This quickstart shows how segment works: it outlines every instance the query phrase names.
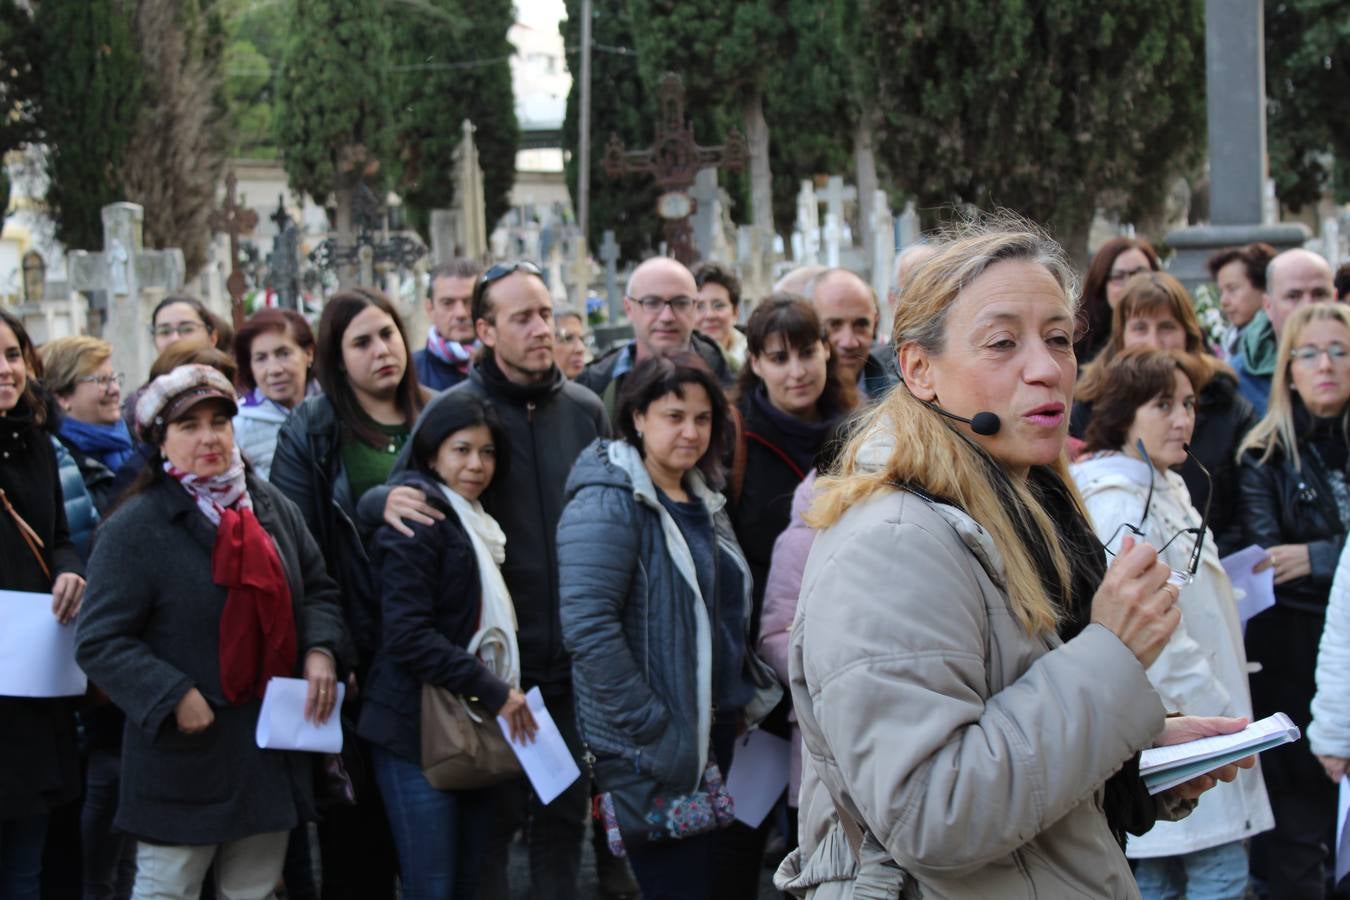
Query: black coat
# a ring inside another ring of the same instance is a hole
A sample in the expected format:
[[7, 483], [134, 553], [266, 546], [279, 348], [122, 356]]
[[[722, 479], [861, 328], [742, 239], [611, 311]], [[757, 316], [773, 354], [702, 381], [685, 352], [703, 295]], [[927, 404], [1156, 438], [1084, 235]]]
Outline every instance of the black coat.
[[[1193, 505], [1202, 511], [1210, 497], [1209, 525], [1221, 555], [1227, 555], [1248, 546], [1241, 517], [1237, 448], [1258, 419], [1251, 405], [1238, 391], [1236, 380], [1224, 373], [1217, 373], [1197, 396], [1196, 418], [1190, 450], [1212, 476], [1213, 490], [1194, 460], [1189, 459], [1177, 470], [1185, 482]], [[1091, 418], [1092, 404], [1080, 400], [1074, 403], [1071, 414], [1070, 435], [1082, 439]]]
[[[571, 684], [570, 662], [563, 645], [560, 619], [556, 532], [564, 504], [564, 488], [570, 469], [582, 450], [598, 437], [610, 436], [609, 421], [599, 399], [589, 390], [565, 378], [557, 368], [544, 383], [522, 386], [503, 377], [490, 352], [485, 352], [466, 380], [440, 396], [460, 391], [491, 402], [501, 419], [510, 442], [509, 475], [495, 479], [481, 499], [486, 510], [497, 520], [507, 537], [506, 558], [501, 570], [517, 612], [523, 686]], [[362, 520], [368, 528], [379, 525], [388, 487], [369, 490], [360, 503]], [[405, 469], [412, 442], [401, 451], [394, 473]], [[438, 400], [434, 399], [423, 412], [424, 417]]]
[[[43, 814], [78, 795], [80, 786], [72, 699], [0, 698], [0, 819]], [[42, 555], [53, 576], [68, 572], [83, 574], [83, 566], [70, 540], [55, 454], [47, 433], [35, 426], [23, 402], [0, 421], [0, 486], [21, 517], [36, 531], [44, 545]], [[49, 594], [53, 583], [42, 571], [11, 516], [0, 507], [0, 589]]]
[[[77, 629], [77, 657], [81, 666], [127, 716], [123, 737], [120, 797], [115, 826], [133, 836], [168, 844], [214, 844], [267, 832], [286, 831], [313, 815], [312, 754], [260, 750], [254, 741], [260, 700], [231, 706], [224, 698], [219, 676], [219, 625], [228, 593], [211, 579], [216, 529], [181, 486], [166, 476], [129, 500], [101, 525], [89, 565], [91, 579]], [[297, 637], [296, 678], [307, 651], [322, 647], [338, 656], [340, 672], [345, 635], [334, 582], [326, 574], [321, 554], [295, 506], [273, 487], [249, 476], [248, 486], [258, 521], [273, 539], [290, 587]], [[216, 719], [205, 731], [192, 736], [179, 732], [173, 712], [180, 699], [195, 686], [212, 708]]]
[[377, 643], [379, 602], [362, 533], [358, 530], [355, 505], [340, 449], [342, 425], [328, 396], [317, 395], [303, 401], [281, 426], [268, 480], [299, 508], [301, 515], [323, 554], [327, 569], [340, 588], [342, 609], [362, 674], [374, 654]]
[[1295, 470], [1290, 459], [1277, 450], [1267, 463], [1260, 463], [1260, 451], [1249, 450], [1242, 456], [1240, 471], [1242, 521], [1246, 543], [1268, 547], [1284, 544], [1308, 544], [1311, 574], [1275, 586], [1277, 605], [1318, 615], [1324, 615], [1333, 578], [1346, 536], [1324, 465], [1318, 455], [1300, 440], [1299, 447], [1300, 470]]
[[469, 536], [437, 484], [419, 473], [408, 472], [391, 480], [391, 484], [414, 486], [425, 493], [429, 503], [444, 513], [446, 518], [432, 526], [410, 523], [414, 537], [406, 537], [385, 524], [376, 532], [371, 547], [381, 602], [380, 640], [365, 686], [358, 730], [362, 737], [412, 761], [420, 760], [420, 703], [422, 684], [438, 685], [459, 694], [479, 698], [490, 712], [496, 713], [506, 701], [509, 688], [465, 649], [477, 630], [481, 609], [481, 584], [476, 557]]
[[[745, 474], [738, 493], [732, 488], [731, 517], [738, 541], [750, 568], [753, 579], [753, 607], [751, 627], [751, 647], [757, 643], [766, 582], [776, 539], [789, 525], [793, 494], [812, 466], [794, 462], [789, 448], [790, 440], [769, 416], [762, 411], [751, 396], [738, 405], [742, 423], [745, 464]], [[817, 453], [826, 445], [826, 438], [813, 451]]]

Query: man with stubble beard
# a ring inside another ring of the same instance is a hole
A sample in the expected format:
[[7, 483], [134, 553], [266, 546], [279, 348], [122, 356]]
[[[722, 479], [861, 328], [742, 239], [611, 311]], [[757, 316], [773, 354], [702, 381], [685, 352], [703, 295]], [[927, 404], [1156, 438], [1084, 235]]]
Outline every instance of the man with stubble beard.
[[[538, 686], [551, 714], [584, 774], [551, 803], [543, 806], [523, 778], [497, 787], [498, 821], [481, 823], [490, 830], [478, 896], [490, 900], [510, 898], [506, 876], [508, 842], [527, 817], [532, 899], [574, 900], [589, 807], [589, 780], [575, 723], [570, 665], [561, 637], [556, 532], [564, 503], [564, 484], [576, 458], [595, 438], [611, 436], [609, 420], [596, 394], [566, 379], [554, 363], [555, 328], [550, 295], [538, 268], [526, 261], [490, 267], [479, 279], [473, 290], [472, 313], [482, 352], [467, 379], [430, 402], [422, 414], [427, 416], [443, 397], [463, 390], [494, 404], [510, 439], [509, 477], [496, 480], [480, 499], [505, 532], [507, 552], [502, 572], [517, 612], [523, 691]], [[384, 505], [383, 490], [370, 490], [360, 509], [364, 523], [379, 522]], [[406, 448], [395, 469], [406, 466]]]

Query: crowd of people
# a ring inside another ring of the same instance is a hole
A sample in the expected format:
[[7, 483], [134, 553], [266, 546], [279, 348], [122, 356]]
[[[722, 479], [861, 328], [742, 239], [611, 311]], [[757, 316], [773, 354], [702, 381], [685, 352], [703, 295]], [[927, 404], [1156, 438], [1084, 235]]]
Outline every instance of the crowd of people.
[[[887, 299], [847, 269], [794, 269], [764, 298], [746, 298], [731, 268], [652, 257], [628, 277], [623, 306], [634, 336], [597, 356], [584, 317], [557, 309], [535, 264], [451, 262], [430, 272], [425, 307], [432, 327], [419, 350], [390, 299], [366, 287], [337, 292], [313, 324], [294, 311], [258, 309], [235, 331], [192, 296], [166, 297], [148, 325], [158, 357], [149, 373], [117, 373], [105, 340], [72, 335], [35, 347], [18, 319], [0, 309], [0, 589], [47, 596], [91, 684], [85, 697], [0, 699], [0, 900], [248, 899], [507, 900], [510, 844], [525, 841], [531, 898], [576, 898], [588, 832], [604, 897], [756, 899], [767, 860], [779, 889], [796, 896], [1244, 898], [1330, 897], [1337, 785], [1350, 767], [1350, 453], [1350, 315], [1321, 256], [1257, 244], [1225, 250], [1209, 261], [1228, 329], [1211, 344], [1187, 291], [1142, 237], [1106, 241], [1080, 280], [1054, 242], [1020, 219], [970, 222], [900, 255]], [[1308, 738], [1151, 795], [1138, 771], [1141, 750], [1229, 732], [1282, 711]], [[260, 749], [255, 733], [267, 682], [277, 675], [306, 681], [305, 718], [342, 723], [340, 755]], [[498, 741], [537, 738], [536, 689], [582, 775], [546, 803], [524, 777], [476, 766]], [[791, 773], [777, 806], [756, 828], [735, 819], [726, 780], [753, 729], [789, 742]], [[1274, 579], [1275, 604], [1243, 624], [1222, 557], [1255, 544]], [[442, 693], [474, 740], [453, 780], [428, 759]], [[894, 328], [879, 335], [885, 298]]]

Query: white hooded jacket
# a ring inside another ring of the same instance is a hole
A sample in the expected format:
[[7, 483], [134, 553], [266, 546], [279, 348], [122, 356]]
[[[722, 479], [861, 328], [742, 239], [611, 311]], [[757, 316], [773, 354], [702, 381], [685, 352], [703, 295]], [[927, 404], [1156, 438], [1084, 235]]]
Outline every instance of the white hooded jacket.
[[[1243, 638], [1230, 581], [1222, 568], [1212, 533], [1207, 530], [1199, 567], [1193, 582], [1183, 587], [1177, 603], [1183, 618], [1160, 656], [1146, 673], [1170, 713], [1252, 717]], [[1199, 527], [1201, 519], [1179, 474], [1173, 472], [1159, 473], [1143, 461], [1122, 453], [1103, 453], [1076, 463], [1070, 469], [1100, 540], [1114, 537], [1109, 550], [1116, 551], [1127, 530], [1119, 528], [1123, 522], [1142, 528], [1148, 542], [1158, 547], [1185, 529]], [[1207, 792], [1191, 815], [1178, 822], [1160, 822], [1144, 836], [1129, 836], [1127, 855], [1136, 859], [1179, 855], [1236, 841], [1273, 828], [1274, 822], [1259, 765], [1241, 772], [1236, 780]], [[1162, 561], [1178, 572], [1187, 570], [1195, 541], [1191, 535], [1181, 535], [1161, 555]], [[1147, 518], [1140, 524], [1151, 480], [1154, 488]]]

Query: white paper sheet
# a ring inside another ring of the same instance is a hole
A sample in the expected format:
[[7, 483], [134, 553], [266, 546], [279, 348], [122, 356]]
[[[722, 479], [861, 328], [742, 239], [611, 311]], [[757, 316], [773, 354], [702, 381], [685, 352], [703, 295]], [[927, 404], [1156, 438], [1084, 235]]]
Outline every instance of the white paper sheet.
[[758, 828], [787, 787], [790, 769], [790, 742], [757, 729], [737, 739], [730, 771], [726, 779], [726, 786], [734, 802], [736, 819], [753, 828]]
[[82, 695], [86, 691], [87, 679], [74, 661], [75, 624], [61, 625], [51, 612], [52, 598], [50, 594], [7, 591], [0, 591], [0, 695], [19, 697], [53, 697]]
[[551, 715], [546, 708], [537, 686], [526, 693], [526, 700], [538, 727], [532, 743], [518, 743], [512, 740], [508, 723], [502, 716], [497, 717], [503, 733], [516, 755], [541, 803], [547, 805], [580, 777], [580, 771], [572, 754], [563, 739]]
[[1350, 810], [1350, 779], [1344, 778], [1340, 781], [1338, 797], [1337, 848], [1335, 856], [1335, 883], [1339, 884], [1350, 870], [1350, 845], [1347, 845], [1347, 835], [1346, 830], [1347, 814]]
[[304, 716], [308, 685], [304, 679], [272, 677], [268, 682], [255, 733], [256, 745], [263, 749], [304, 751], [326, 753], [339, 753], [344, 745], [339, 712], [345, 697], [345, 683], [337, 682], [337, 704], [326, 722], [319, 726], [307, 720]]
[[1252, 574], [1252, 567], [1263, 561], [1267, 555], [1264, 548], [1252, 545], [1221, 559], [1221, 563], [1233, 586], [1241, 625], [1244, 634], [1249, 620], [1257, 614], [1274, 605], [1274, 567]]

